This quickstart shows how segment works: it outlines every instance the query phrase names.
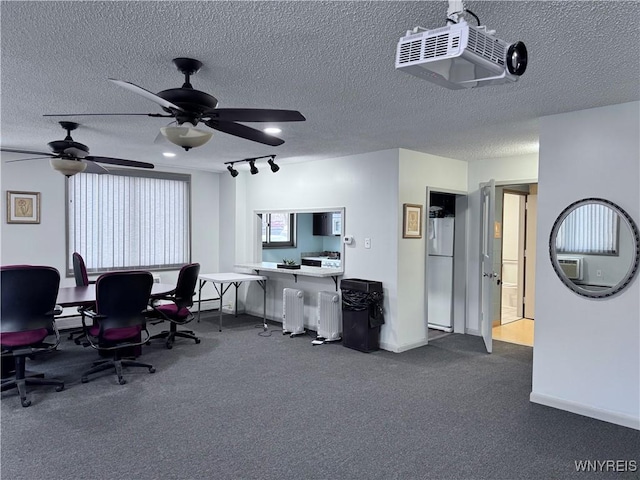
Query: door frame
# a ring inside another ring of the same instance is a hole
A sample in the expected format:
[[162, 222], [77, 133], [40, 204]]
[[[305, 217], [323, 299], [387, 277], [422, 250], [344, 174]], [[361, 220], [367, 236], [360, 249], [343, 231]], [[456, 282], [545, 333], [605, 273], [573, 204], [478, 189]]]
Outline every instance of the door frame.
[[454, 247], [453, 300], [453, 333], [466, 334], [467, 318], [467, 243], [468, 192], [458, 190], [426, 186], [425, 199], [425, 209], [423, 215], [424, 226], [423, 230], [425, 238], [424, 246], [425, 250], [424, 297], [425, 326], [427, 334], [427, 345], [429, 336], [428, 317], [428, 268], [429, 259], [427, 238], [428, 230], [429, 209], [431, 205], [431, 193], [443, 193], [455, 195], [455, 205], [456, 213], [454, 223]]

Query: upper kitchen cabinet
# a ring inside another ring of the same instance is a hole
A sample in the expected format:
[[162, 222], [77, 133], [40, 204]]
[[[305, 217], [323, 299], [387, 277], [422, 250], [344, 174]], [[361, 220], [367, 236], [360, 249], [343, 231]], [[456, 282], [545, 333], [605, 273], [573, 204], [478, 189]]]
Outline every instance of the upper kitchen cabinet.
[[340, 212], [322, 212], [313, 214], [313, 236], [338, 236], [342, 234], [342, 216]]

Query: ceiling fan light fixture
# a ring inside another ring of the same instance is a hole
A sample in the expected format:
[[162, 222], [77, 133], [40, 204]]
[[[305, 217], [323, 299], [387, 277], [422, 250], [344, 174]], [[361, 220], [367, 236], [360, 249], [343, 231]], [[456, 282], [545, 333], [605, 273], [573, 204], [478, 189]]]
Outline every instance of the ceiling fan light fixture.
[[50, 163], [53, 169], [59, 172], [68, 177], [75, 175], [75, 174], [83, 172], [88, 166], [83, 162], [78, 160], [74, 160], [58, 158], [51, 158]]
[[171, 152], [163, 152], [163, 156], [169, 158], [175, 157], [176, 155], [175, 153]]
[[192, 148], [201, 146], [208, 142], [214, 133], [207, 131], [198, 129], [193, 127], [181, 126], [173, 126], [171, 127], [162, 127], [160, 130], [162, 135], [169, 141], [183, 148], [187, 151]]
[[274, 134], [278, 134], [282, 132], [282, 131], [280, 128], [276, 127], [267, 127], [262, 130], [265, 132], [265, 133], [273, 135]]

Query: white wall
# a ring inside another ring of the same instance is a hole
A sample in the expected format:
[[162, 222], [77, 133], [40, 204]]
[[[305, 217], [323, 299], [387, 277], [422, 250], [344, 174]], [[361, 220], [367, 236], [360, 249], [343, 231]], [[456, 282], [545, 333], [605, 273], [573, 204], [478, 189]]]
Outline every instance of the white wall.
[[[312, 162], [284, 164], [276, 175], [264, 168], [255, 177], [242, 170], [236, 180], [242, 180], [236, 187], [240, 193], [236, 212], [238, 220], [236, 235], [243, 247], [237, 254], [237, 263], [260, 261], [255, 255], [255, 242], [249, 241], [256, 236], [254, 212], [260, 210], [306, 209], [324, 211], [345, 206], [344, 231], [355, 238], [354, 244], [346, 246], [343, 261], [345, 278], [359, 278], [383, 282], [386, 324], [381, 328], [381, 343], [395, 347], [398, 337], [394, 320], [397, 316], [397, 264], [396, 259], [398, 227], [398, 156], [397, 149]], [[269, 273], [267, 300], [267, 317], [281, 322], [282, 314], [282, 288], [295, 287], [307, 291], [305, 299], [306, 325], [315, 329], [316, 291], [335, 291], [334, 282], [329, 278], [319, 279], [299, 276], [296, 284], [290, 275]], [[259, 286], [249, 285], [249, 293], [245, 308], [256, 315], [262, 315], [262, 294]], [[371, 249], [364, 249], [364, 237], [371, 238]], [[221, 251], [222, 258], [232, 252]], [[222, 199], [221, 203], [226, 204], [228, 199]]]
[[[308, 209], [323, 210], [333, 207], [345, 207], [344, 232], [356, 239], [352, 245], [346, 246], [343, 260], [345, 270], [343, 278], [359, 278], [383, 282], [385, 297], [385, 324], [381, 330], [381, 348], [397, 352], [416, 347], [426, 342], [425, 305], [424, 301], [425, 249], [424, 239], [402, 239], [402, 203], [426, 204], [426, 186], [449, 190], [466, 191], [467, 179], [465, 162], [400, 149], [363, 154], [315, 162], [283, 165], [277, 175], [266, 172], [253, 176], [241, 171], [242, 182], [237, 186], [244, 191], [245, 205], [235, 208], [240, 220], [236, 233], [238, 238], [249, 238], [257, 234], [253, 217], [256, 210]], [[282, 287], [297, 287], [307, 292], [305, 298], [306, 326], [315, 328], [316, 291], [335, 289], [331, 279], [316, 279], [299, 276], [296, 284], [290, 275], [269, 274], [267, 317], [280, 321], [282, 313]], [[245, 308], [256, 315], [262, 314], [262, 296], [259, 287], [249, 285]], [[238, 256], [238, 263], [254, 261], [255, 245], [245, 244]], [[371, 238], [371, 249], [364, 249], [364, 238]]]
[[[2, 218], [0, 256], [2, 264], [37, 264], [53, 266], [61, 272], [61, 286], [75, 286], [74, 277], [66, 277], [65, 178], [59, 173], [52, 170], [47, 160], [3, 163], [1, 168], [2, 210], [6, 216], [6, 190], [41, 192], [41, 223], [33, 225], [7, 224], [6, 218]], [[201, 263], [202, 271], [217, 271], [219, 247], [218, 242], [219, 218], [219, 174], [207, 172], [170, 169], [161, 170], [191, 174], [192, 261]], [[177, 279], [177, 271], [159, 271], [162, 283], [174, 283]]]
[[597, 300], [583, 298], [572, 292], [561, 283], [552, 268], [547, 250], [548, 237], [556, 217], [567, 205], [582, 198], [599, 197], [612, 201], [627, 211], [637, 224], [640, 220], [639, 167], [640, 149], [638, 139], [640, 128], [640, 103], [633, 102], [542, 118], [540, 122], [540, 153], [536, 279], [536, 311], [532, 401], [640, 429], [640, 283], [637, 277], [626, 290], [612, 298]]
[[480, 273], [479, 266], [480, 257], [479, 248], [480, 226], [480, 197], [479, 184], [493, 178], [498, 183], [506, 184], [529, 183], [537, 183], [538, 175], [538, 154], [530, 154], [521, 156], [476, 160], [469, 162], [468, 167], [469, 214], [467, 228], [468, 261], [467, 282], [467, 308], [467, 332], [478, 335], [480, 334], [479, 318], [478, 313], [479, 309], [480, 291], [479, 277]]
[[[398, 352], [426, 344], [427, 338], [426, 305], [425, 301], [426, 287], [426, 222], [428, 215], [426, 208], [426, 190], [427, 186], [436, 191], [452, 191], [467, 192], [467, 162], [440, 157], [408, 150], [399, 149], [399, 178], [398, 217], [400, 222], [397, 229], [398, 239], [398, 317], [400, 324], [398, 331]], [[402, 238], [403, 203], [423, 204], [422, 239], [408, 239]]]

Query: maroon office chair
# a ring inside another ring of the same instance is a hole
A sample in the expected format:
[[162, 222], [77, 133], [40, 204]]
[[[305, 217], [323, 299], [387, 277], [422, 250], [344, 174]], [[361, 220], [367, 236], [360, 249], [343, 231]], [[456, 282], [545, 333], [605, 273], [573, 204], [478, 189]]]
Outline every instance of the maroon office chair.
[[200, 263], [191, 263], [182, 267], [180, 271], [175, 289], [167, 294], [154, 296], [152, 300], [163, 300], [171, 303], [160, 304], [152, 303], [152, 312], [148, 313], [148, 317], [170, 322], [170, 329], [162, 332], [151, 337], [150, 339], [162, 338], [166, 340], [166, 348], [171, 349], [176, 337], [188, 338], [194, 340], [196, 344], [200, 344], [200, 339], [196, 336], [194, 332], [189, 330], [177, 330], [177, 326], [191, 322], [195, 318], [189, 308], [193, 306], [193, 298], [200, 269]]
[[[146, 327], [145, 313], [150, 297], [153, 280], [152, 273], [141, 271], [107, 273], [100, 276], [96, 283], [96, 299], [95, 310], [83, 310], [82, 315], [83, 327], [88, 341], [88, 345], [104, 354], [111, 354], [112, 358], [94, 362], [93, 367], [84, 373], [81, 378], [82, 384], [89, 381], [89, 375], [109, 369], [114, 369], [121, 385], [127, 383], [122, 374], [123, 367], [143, 367], [154, 373], [155, 369], [152, 365], [123, 358], [123, 354], [145, 343], [149, 339], [150, 335]], [[94, 325], [86, 325], [85, 317], [93, 318]]]
[[[64, 390], [64, 382], [61, 380], [27, 376], [25, 370], [26, 357], [30, 357], [56, 348], [60, 340], [59, 334], [55, 324], [54, 316], [60, 314], [62, 310], [56, 303], [60, 279], [59, 273], [55, 268], [43, 266], [10, 266], [0, 268], [1, 304], [0, 341], [3, 361], [12, 361], [15, 365], [15, 377], [1, 380], [1, 391], [14, 388], [18, 390], [22, 406], [27, 407], [31, 405], [26, 395], [26, 385], [56, 385], [56, 391]], [[55, 343], [46, 343], [45, 340], [55, 334]]]

